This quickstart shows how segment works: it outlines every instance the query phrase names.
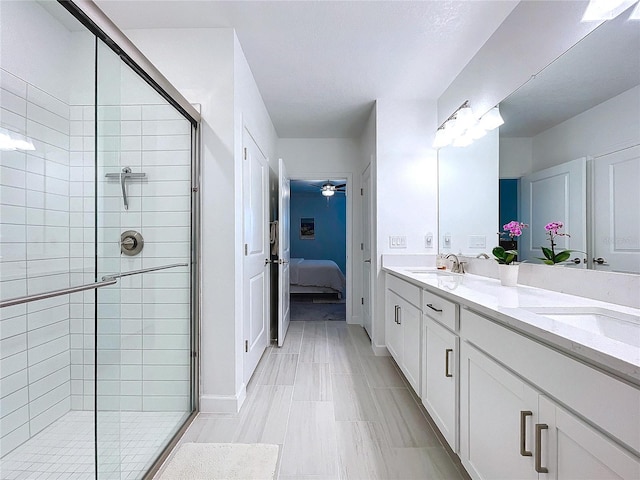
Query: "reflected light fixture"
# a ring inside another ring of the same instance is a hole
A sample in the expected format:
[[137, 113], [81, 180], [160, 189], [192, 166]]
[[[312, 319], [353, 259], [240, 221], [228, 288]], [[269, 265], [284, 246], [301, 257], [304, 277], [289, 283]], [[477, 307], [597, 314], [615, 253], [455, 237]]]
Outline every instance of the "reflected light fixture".
[[0, 150], [5, 151], [15, 151], [13, 150], [31, 151], [36, 150], [32, 140], [28, 138], [23, 135], [12, 132], [7, 130], [3, 128], [4, 129], [0, 129]]
[[[629, 7], [639, 0], [590, 0], [581, 21], [583, 22], [600, 21], [613, 19]], [[637, 7], [636, 9], [630, 18], [634, 19], [634, 16], [637, 12]]]

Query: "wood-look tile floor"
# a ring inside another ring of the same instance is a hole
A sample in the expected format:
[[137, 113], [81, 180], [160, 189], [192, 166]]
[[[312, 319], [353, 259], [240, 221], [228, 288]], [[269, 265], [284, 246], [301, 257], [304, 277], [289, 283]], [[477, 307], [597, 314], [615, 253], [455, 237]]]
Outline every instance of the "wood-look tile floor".
[[331, 479], [458, 480], [468, 478], [459, 463], [453, 461], [434, 432], [425, 412], [391, 358], [374, 356], [368, 337], [362, 327], [334, 321], [320, 322], [292, 321], [283, 348], [269, 347], [260, 362], [247, 388], [247, 398], [239, 414], [199, 414], [180, 442], [211, 442], [272, 443], [280, 446], [277, 474], [279, 480]]

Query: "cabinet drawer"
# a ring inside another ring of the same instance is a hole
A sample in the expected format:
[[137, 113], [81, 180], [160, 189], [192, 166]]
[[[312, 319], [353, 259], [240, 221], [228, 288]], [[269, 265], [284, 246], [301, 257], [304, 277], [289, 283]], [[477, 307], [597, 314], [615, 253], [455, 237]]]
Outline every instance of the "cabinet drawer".
[[386, 274], [386, 288], [390, 289], [416, 307], [420, 310], [421, 304], [420, 300], [421, 298], [421, 288], [399, 278], [389, 274]]
[[458, 331], [458, 305], [428, 291], [424, 290], [423, 293], [423, 302], [422, 309], [423, 313], [447, 327], [453, 331]]

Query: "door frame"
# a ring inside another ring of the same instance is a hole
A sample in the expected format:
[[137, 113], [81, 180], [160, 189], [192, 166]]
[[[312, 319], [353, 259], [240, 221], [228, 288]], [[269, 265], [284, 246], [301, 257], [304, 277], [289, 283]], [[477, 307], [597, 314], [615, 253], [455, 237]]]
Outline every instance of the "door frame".
[[354, 233], [353, 224], [353, 199], [356, 194], [355, 187], [353, 181], [353, 173], [349, 172], [334, 172], [304, 173], [296, 173], [288, 172], [290, 181], [299, 180], [304, 180], [345, 179], [347, 193], [346, 198], [346, 270], [345, 274], [346, 280], [346, 324], [357, 323], [353, 321], [353, 279], [354, 273], [353, 254], [353, 237]]

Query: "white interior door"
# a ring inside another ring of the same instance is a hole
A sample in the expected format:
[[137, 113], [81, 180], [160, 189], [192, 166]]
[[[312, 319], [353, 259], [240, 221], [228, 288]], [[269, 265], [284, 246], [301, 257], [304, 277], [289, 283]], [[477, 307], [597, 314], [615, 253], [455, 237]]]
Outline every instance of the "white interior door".
[[371, 338], [372, 334], [371, 295], [371, 219], [371, 170], [369, 164], [362, 175], [362, 200], [363, 238], [362, 260], [363, 296], [362, 306], [363, 322], [363, 327]]
[[279, 348], [283, 345], [290, 321], [290, 272], [289, 268], [290, 254], [290, 180], [287, 174], [283, 160], [279, 158], [279, 204], [278, 209], [279, 213], [278, 228], [278, 269], [279, 273], [278, 282], [278, 297], [279, 301], [278, 314], [278, 332], [277, 336]]
[[[543, 256], [540, 246], [551, 247], [544, 226], [551, 222], [563, 222], [564, 228], [560, 231], [571, 235], [556, 237], [556, 252], [567, 249], [577, 250], [581, 252], [586, 252], [586, 158], [581, 158], [522, 177], [520, 199], [520, 221], [528, 224], [529, 228], [524, 230], [518, 242], [519, 260], [540, 262], [535, 259]], [[569, 263], [568, 265], [577, 268], [586, 268], [586, 253], [573, 252], [570, 259], [580, 259], [580, 264]]]
[[244, 378], [245, 384], [253, 373], [268, 343], [269, 335], [269, 278], [264, 259], [270, 259], [268, 225], [268, 194], [269, 166], [266, 158], [247, 129], [243, 133], [243, 184], [244, 242], [244, 264], [243, 287]]
[[603, 156], [594, 159], [594, 236], [593, 240], [594, 254], [591, 260], [595, 269], [634, 273], [640, 273], [640, 146], [635, 146], [630, 148]]

